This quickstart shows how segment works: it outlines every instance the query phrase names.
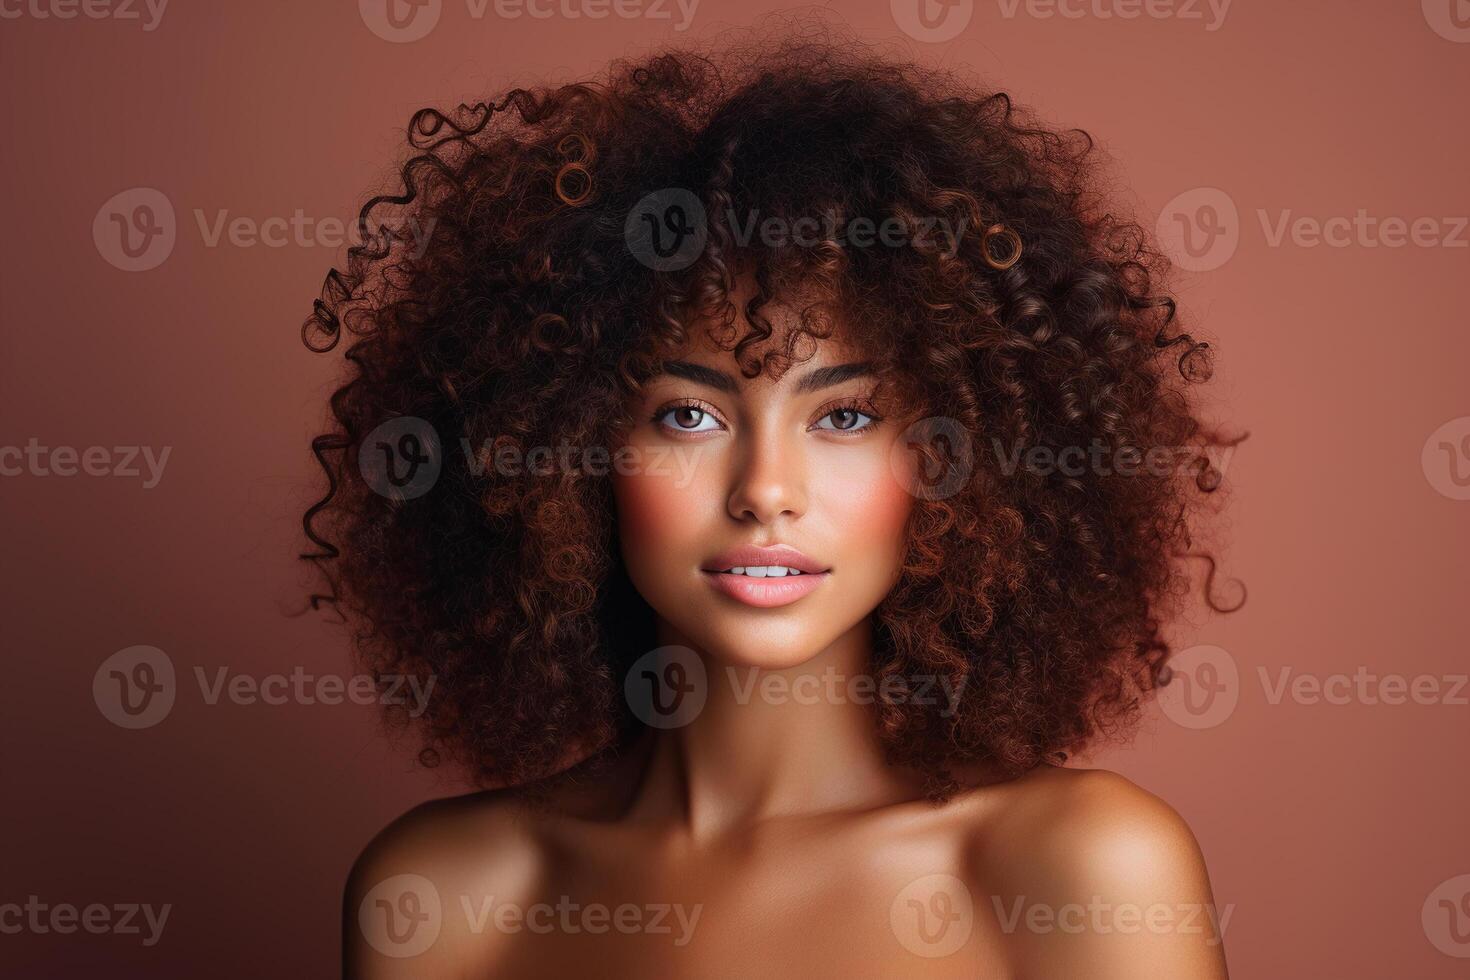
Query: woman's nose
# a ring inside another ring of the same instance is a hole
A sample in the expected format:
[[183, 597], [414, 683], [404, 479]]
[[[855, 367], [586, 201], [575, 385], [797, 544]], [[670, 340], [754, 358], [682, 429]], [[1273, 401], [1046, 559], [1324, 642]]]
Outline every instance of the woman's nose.
[[748, 429], [735, 459], [736, 467], [728, 500], [728, 511], [736, 520], [772, 524], [784, 515], [792, 520], [805, 514], [807, 502], [806, 474], [807, 465], [799, 434], [783, 434], [768, 426], [757, 429]]

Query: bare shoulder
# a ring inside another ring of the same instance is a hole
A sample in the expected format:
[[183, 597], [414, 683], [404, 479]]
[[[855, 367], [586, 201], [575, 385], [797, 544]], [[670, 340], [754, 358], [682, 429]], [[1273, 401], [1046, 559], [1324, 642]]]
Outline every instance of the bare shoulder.
[[540, 879], [543, 863], [535, 809], [514, 792], [490, 791], [431, 801], [415, 807], [390, 823], [364, 847], [349, 873], [344, 894], [343, 931], [345, 975], [355, 977], [457, 976], [487, 965], [494, 957], [495, 930], [480, 928], [477, 905], [492, 895], [510, 902], [531, 893]]
[[537, 816], [533, 807], [514, 792], [500, 790], [473, 793], [421, 803], [392, 821], [366, 844], [354, 865], [348, 881], [365, 882], [387, 874], [414, 873], [439, 876], [449, 883], [465, 883], [492, 869], [498, 879], [504, 880], [507, 860], [535, 854]]
[[1157, 871], [1172, 870], [1181, 874], [1204, 871], [1198, 841], [1182, 816], [1168, 803], [1122, 776], [1106, 770], [1044, 766], [1004, 786], [986, 837], [1002, 834], [1013, 848], [1019, 847], [1033, 867], [1038, 862], [1056, 872], [1081, 876], [1136, 873], [1141, 862]]
[[1225, 977], [1222, 937], [1229, 916], [1215, 907], [1203, 853], [1189, 825], [1171, 805], [1120, 775], [1108, 771], [1045, 766], [995, 789], [987, 817], [975, 823], [969, 861], [974, 878], [986, 890], [984, 900], [1019, 957], [1045, 972], [1068, 971], [1085, 963], [1089, 977], [1153, 975], [1189, 978]]

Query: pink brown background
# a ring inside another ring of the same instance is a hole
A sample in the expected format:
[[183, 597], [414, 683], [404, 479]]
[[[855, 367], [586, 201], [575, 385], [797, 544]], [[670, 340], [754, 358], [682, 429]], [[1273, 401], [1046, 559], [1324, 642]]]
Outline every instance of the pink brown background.
[[[461, 791], [451, 776], [418, 770], [410, 746], [385, 740], [370, 706], [206, 702], [194, 674], [351, 676], [343, 633], [318, 616], [285, 616], [303, 593], [297, 520], [316, 483], [307, 449], [337, 362], [306, 353], [296, 332], [340, 246], [316, 223], [351, 219], [364, 193], [384, 185], [414, 109], [477, 98], [511, 84], [582, 76], [616, 56], [745, 24], [784, 4], [702, 0], [690, 21], [670, 2], [665, 16], [512, 18], [462, 0], [434, 0], [419, 16], [438, 20], [416, 41], [391, 40], [382, 0], [236, 4], [173, 0], [157, 20], [141, 3], [97, 18], [66, 2], [5, 0], [0, 28], [5, 148], [0, 161], [0, 446], [170, 448], [162, 478], [17, 473], [0, 477], [0, 576], [8, 698], [0, 717], [0, 902], [172, 904], [161, 942], [145, 948], [136, 936], [0, 934], [0, 973], [10, 976], [328, 975], [336, 970], [341, 882], [358, 849], [385, 822], [422, 799]], [[1227, 467], [1233, 496], [1223, 572], [1248, 583], [1249, 603], [1233, 616], [1192, 615], [1178, 632], [1182, 669], [1216, 698], [1153, 708], [1134, 745], [1095, 757], [1170, 801], [1193, 826], [1208, 858], [1234, 976], [1447, 977], [1470, 974], [1470, 914], [1444, 911], [1470, 889], [1467, 779], [1466, 590], [1470, 559], [1470, 239], [1469, 6], [1462, 0], [1386, 3], [1023, 2], [967, 0], [949, 12], [952, 39], [924, 36], [912, 0], [840, 0], [825, 6], [867, 37], [982, 75], [1058, 124], [1090, 129], [1112, 155], [1120, 195], [1180, 251], [1183, 313], [1218, 349], [1217, 410], [1251, 433]], [[137, 644], [163, 649], [179, 674], [176, 703], [159, 724], [132, 731], [112, 723], [93, 697], [93, 677], [109, 655]], [[150, 270], [128, 271], [110, 216], [159, 197], [113, 196], [142, 187], [168, 200]], [[288, 234], [280, 246], [210, 236], [222, 214]]]

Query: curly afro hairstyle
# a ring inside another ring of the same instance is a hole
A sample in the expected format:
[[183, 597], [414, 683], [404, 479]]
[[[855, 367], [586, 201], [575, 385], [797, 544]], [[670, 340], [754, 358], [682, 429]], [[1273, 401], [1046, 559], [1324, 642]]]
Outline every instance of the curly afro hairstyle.
[[[954, 420], [977, 446], [958, 492], [917, 497], [900, 581], [875, 612], [875, 677], [944, 676], [967, 691], [956, 711], [910, 701], [875, 705], [876, 730], [890, 760], [923, 772], [937, 799], [955, 790], [959, 767], [982, 763], [1015, 774], [1127, 729], [1144, 697], [1167, 679], [1165, 624], [1190, 591], [1189, 557], [1203, 558], [1210, 606], [1215, 562], [1197, 543], [1200, 513], [1217, 510], [1222, 474], [1211, 448], [1235, 445], [1202, 421], [1192, 386], [1211, 375], [1210, 347], [1178, 329], [1161, 253], [1103, 192], [1094, 141], [1082, 130], [1058, 131], [979, 83], [814, 32], [788, 32], [772, 41], [672, 50], [616, 62], [590, 82], [516, 88], [486, 102], [415, 113], [395, 191], [370, 198], [359, 212], [362, 241], [328, 277], [302, 332], [308, 348], [345, 353], [345, 377], [330, 399], [330, 428], [312, 442], [329, 487], [304, 516], [310, 561], [325, 578], [311, 604], [333, 603], [353, 625], [358, 653], [377, 675], [434, 677], [434, 694], [422, 717], [424, 762], [459, 761], [481, 785], [534, 785], [579, 763], [612, 758], [643, 729], [620, 695], [628, 665], [654, 645], [654, 617], [621, 568], [610, 478], [585, 471], [487, 466], [487, 455], [508, 446], [613, 446], [630, 423], [629, 400], [702, 321], [726, 324], [723, 341], [748, 377], [788, 362], [798, 336], [828, 337], [838, 315], [849, 338], [901, 385], [914, 412]], [[688, 194], [704, 208], [704, 244], [687, 264], [650, 261], [629, 236], [650, 194]], [[418, 495], [389, 492], [368, 477], [374, 430], [404, 416], [425, 427], [438, 478]], [[761, 308], [798, 288], [819, 292], [780, 351]], [[770, 240], [741, 230], [764, 219], [816, 218], [817, 241]], [[902, 245], [864, 245], [843, 234], [855, 216], [900, 223]], [[1069, 449], [1136, 463], [1165, 449], [1172, 466], [1064, 465]], [[729, 297], [744, 274], [757, 285], [739, 332]], [[952, 246], [922, 232], [940, 219], [965, 232]]]

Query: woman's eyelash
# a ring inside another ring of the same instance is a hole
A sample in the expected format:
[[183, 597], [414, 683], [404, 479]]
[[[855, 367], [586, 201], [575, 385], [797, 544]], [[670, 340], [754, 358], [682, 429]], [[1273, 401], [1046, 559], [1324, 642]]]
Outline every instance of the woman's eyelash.
[[684, 400], [666, 403], [659, 406], [652, 415], [651, 421], [657, 421], [670, 412], [683, 408], [693, 409], [713, 414], [712, 408], [696, 400]]

